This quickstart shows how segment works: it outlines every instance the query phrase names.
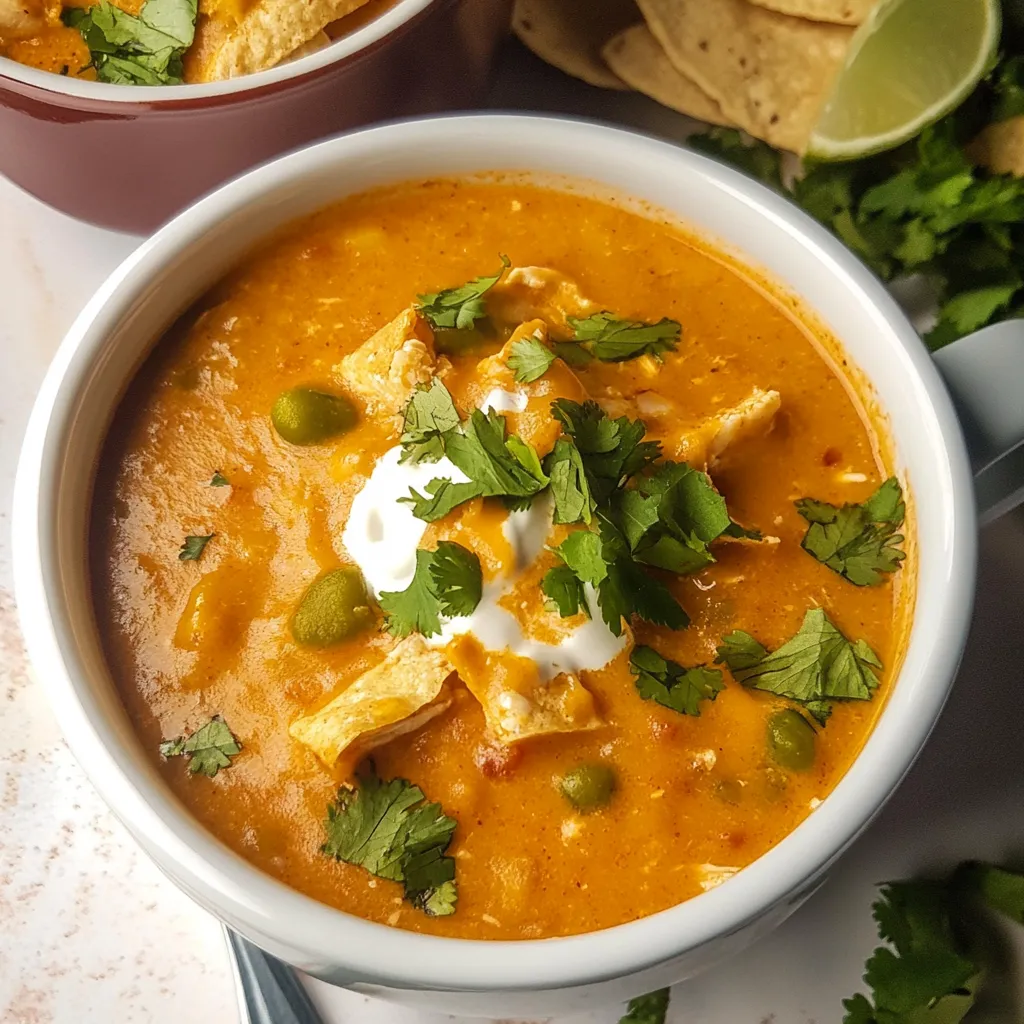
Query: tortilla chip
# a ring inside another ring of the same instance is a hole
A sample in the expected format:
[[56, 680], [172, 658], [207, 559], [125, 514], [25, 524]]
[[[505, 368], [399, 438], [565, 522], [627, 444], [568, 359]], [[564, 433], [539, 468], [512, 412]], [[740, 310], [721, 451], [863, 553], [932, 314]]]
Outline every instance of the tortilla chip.
[[[245, 10], [235, 24], [225, 24], [222, 30], [205, 34], [217, 36], [214, 46], [204, 46], [204, 57], [195, 80], [210, 81], [229, 79], [256, 72], [275, 66], [315, 37], [331, 22], [344, 17], [365, 4], [369, 0], [259, 0]], [[209, 21], [215, 23], [216, 13]]]
[[331, 44], [332, 39], [325, 31], [321, 30], [314, 37], [303, 44], [285, 58], [281, 63], [287, 63], [318, 51]]
[[1024, 176], [1024, 115], [988, 125], [967, 148], [968, 157], [975, 163], [997, 174], [1008, 174], [1020, 177]]
[[428, 383], [436, 371], [436, 363], [432, 329], [414, 307], [409, 307], [378, 331], [334, 368], [348, 387], [366, 402], [368, 412], [401, 413], [417, 385]]
[[864, 22], [880, 0], [748, 0], [754, 4], [784, 14], [816, 21], [856, 26]]
[[639, 23], [613, 37], [602, 50], [602, 54], [609, 67], [628, 85], [665, 106], [701, 121], [724, 126], [733, 125], [718, 103], [704, 92], [698, 85], [675, 68], [645, 23]]
[[675, 67], [717, 101], [728, 118], [751, 135], [781, 148], [803, 153], [822, 108], [843, 65], [854, 32], [852, 28], [789, 17], [755, 6], [746, 0], [638, 0], [648, 24]]
[[364, 673], [321, 710], [294, 721], [288, 730], [291, 736], [308, 747], [330, 768], [345, 754], [344, 769], [350, 772], [368, 751], [416, 729], [448, 708], [452, 700], [445, 683], [454, 673], [454, 668], [441, 652], [428, 646], [421, 635], [413, 634], [397, 645], [383, 662]]
[[567, 73], [592, 85], [612, 89], [625, 89], [626, 85], [607, 68], [599, 52], [604, 43], [619, 31], [640, 17], [634, 0], [517, 0], [513, 17], [513, 28], [520, 40], [541, 59]]
[[575, 674], [563, 673], [546, 682], [541, 680], [535, 663], [508, 650], [500, 652], [485, 649], [472, 634], [466, 633], [454, 639], [445, 650], [462, 681], [482, 706], [488, 729], [499, 743], [510, 744], [537, 736], [591, 730], [603, 725], [592, 696]]

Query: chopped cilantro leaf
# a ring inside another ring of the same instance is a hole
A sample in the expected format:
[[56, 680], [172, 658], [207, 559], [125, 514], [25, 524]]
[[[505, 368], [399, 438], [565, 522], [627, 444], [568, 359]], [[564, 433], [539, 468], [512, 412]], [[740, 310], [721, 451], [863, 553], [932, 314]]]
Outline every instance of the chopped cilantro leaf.
[[162, 757], [184, 756], [188, 758], [188, 771], [192, 774], [202, 774], [213, 778], [220, 769], [229, 767], [232, 758], [243, 749], [221, 716], [217, 715], [188, 736], [181, 736], [173, 740], [161, 742], [159, 749]]
[[665, 1024], [666, 1015], [670, 1000], [670, 990], [666, 988], [652, 992], [630, 1000], [627, 1005], [627, 1012], [620, 1020], [619, 1024]]
[[632, 421], [625, 417], [611, 419], [592, 399], [580, 404], [567, 399], [558, 399], [552, 405], [552, 412], [562, 425], [565, 435], [572, 440], [580, 456], [594, 508], [604, 504], [629, 476], [634, 475], [658, 458], [660, 447], [658, 443], [643, 441], [646, 429], [642, 421]]
[[[504, 416], [494, 411], [474, 410], [469, 419], [442, 432], [431, 426], [412, 440], [406, 451], [420, 451], [419, 458], [436, 458], [442, 453], [469, 478], [469, 482], [453, 483], [449, 478], [437, 478], [427, 483], [425, 495], [413, 490], [409, 497], [399, 500], [411, 506], [415, 516], [427, 522], [436, 521], [464, 502], [480, 496], [513, 499], [532, 498], [548, 485], [549, 481], [534, 448], [514, 435], [505, 437], [506, 422]], [[449, 422], [450, 418], [446, 412], [440, 422]]]
[[213, 475], [209, 483], [209, 486], [214, 487], [222, 487], [230, 485], [228, 480], [218, 469]]
[[573, 441], [564, 437], [557, 440], [553, 449], [545, 459], [544, 468], [549, 478], [555, 507], [553, 521], [557, 524], [571, 524], [580, 522], [590, 524], [596, 505], [590, 489], [581, 455]]
[[78, 30], [90, 51], [91, 63], [100, 81], [115, 84], [142, 85], [170, 85], [183, 83], [182, 55], [193, 42], [197, 15], [197, 0], [145, 0], [137, 16], [126, 12], [104, 0], [90, 8], [65, 8], [61, 16], [65, 24]]
[[553, 549], [565, 563], [581, 581], [597, 587], [607, 575], [607, 564], [603, 556], [601, 538], [597, 533], [587, 530], [573, 531], [560, 545]]
[[486, 315], [486, 306], [484, 296], [499, 280], [510, 262], [506, 256], [501, 255], [502, 268], [493, 275], [476, 278], [462, 285], [435, 293], [420, 295], [417, 308], [435, 328], [467, 330]]
[[508, 367], [514, 371], [514, 380], [519, 383], [531, 383], [544, 375], [557, 357], [547, 346], [535, 338], [524, 338], [513, 343], [507, 363]]
[[882, 667], [877, 655], [862, 639], [853, 644], [836, 628], [821, 608], [808, 609], [798, 633], [771, 654], [749, 634], [738, 630], [725, 637], [717, 650], [716, 664], [725, 664], [740, 684], [809, 705], [814, 703], [817, 719], [824, 709], [816, 702], [839, 700], [870, 700], [879, 683], [876, 670]]
[[441, 614], [448, 616], [469, 616], [479, 604], [482, 594], [482, 571], [478, 556], [456, 542], [440, 541], [435, 551], [429, 569], [432, 586], [437, 596]]
[[566, 565], [560, 565], [548, 570], [541, 582], [542, 591], [563, 618], [578, 614], [581, 610], [590, 618], [590, 613], [585, 593], [583, 581]]
[[418, 387], [405, 408], [403, 430], [400, 441], [403, 449], [400, 461], [404, 463], [436, 462], [444, 455], [443, 437], [445, 433], [458, 427], [460, 419], [451, 396], [440, 378], [435, 377], [427, 384]]
[[891, 477], [863, 504], [847, 504], [840, 507], [811, 499], [801, 499], [796, 502], [797, 511], [810, 523], [801, 545], [807, 552], [837, 573], [858, 586], [874, 586], [884, 582], [885, 574], [896, 571], [906, 554], [896, 546], [903, 541], [903, 535], [897, 532], [905, 517], [905, 507], [899, 482]]
[[457, 824], [456, 820], [445, 815], [439, 804], [427, 802], [422, 791], [404, 779], [382, 780], [373, 774], [359, 778], [354, 789], [340, 788], [335, 804], [329, 804], [325, 828], [328, 837], [321, 851], [335, 859], [360, 866], [377, 877], [404, 883], [405, 898], [428, 914], [442, 916], [454, 913], [457, 896], [455, 885], [455, 860], [445, 854]]
[[647, 646], [636, 646], [630, 657], [630, 668], [635, 677], [636, 688], [643, 699], [652, 700], [666, 707], [686, 715], [700, 716], [700, 703], [705, 700], [713, 700], [724, 687], [721, 671], [701, 666], [687, 669], [675, 662], [663, 658], [658, 652]]
[[616, 319], [613, 314], [604, 311], [583, 319], [569, 317], [568, 322], [574, 330], [574, 340], [587, 348], [593, 356], [603, 361], [625, 361], [644, 355], [650, 355], [660, 359], [665, 353], [675, 350], [678, 344], [681, 328], [678, 322], [665, 318], [655, 323]]
[[479, 602], [482, 592], [482, 573], [479, 559], [473, 552], [454, 542], [440, 540], [435, 551], [420, 549], [416, 552], [416, 566], [413, 579], [404, 591], [379, 593], [378, 601], [387, 616], [385, 626], [395, 637], [404, 637], [414, 632], [430, 636], [441, 632], [441, 616], [470, 615]]
[[209, 535], [188, 535], [181, 546], [178, 557], [182, 561], [197, 561], [201, 556], [206, 546], [213, 538], [216, 535], [212, 533]]

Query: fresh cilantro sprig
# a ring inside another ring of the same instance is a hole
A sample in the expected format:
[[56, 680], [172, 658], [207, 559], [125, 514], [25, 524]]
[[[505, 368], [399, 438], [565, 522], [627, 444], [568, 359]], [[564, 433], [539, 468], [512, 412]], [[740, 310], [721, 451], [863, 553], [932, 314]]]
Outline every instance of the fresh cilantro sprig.
[[217, 715], [187, 736], [180, 736], [175, 739], [161, 742], [159, 750], [163, 757], [186, 756], [189, 773], [214, 777], [220, 769], [229, 767], [234, 756], [241, 752], [242, 747], [222, 717]]
[[405, 463], [436, 462], [444, 455], [443, 435], [459, 426], [460, 418], [451, 395], [439, 377], [434, 377], [428, 384], [417, 387], [407, 405], [404, 413], [403, 432], [400, 439], [402, 450], [400, 462]]
[[214, 472], [209, 484], [210, 487], [219, 487], [230, 486], [229, 480], [218, 470]]
[[430, 636], [441, 632], [441, 618], [470, 615], [478, 605], [482, 594], [482, 572], [478, 556], [461, 545], [450, 541], [440, 541], [434, 551], [421, 549], [416, 552], [416, 566], [411, 584], [404, 591], [380, 592], [377, 600], [386, 614], [386, 627], [393, 636], [404, 637], [414, 632]]
[[466, 330], [471, 329], [476, 322], [487, 315], [485, 294], [497, 284], [510, 262], [506, 256], [500, 255], [502, 268], [493, 275], [479, 277], [459, 286], [428, 294], [418, 295], [419, 301], [417, 308], [435, 328]]
[[925, 339], [934, 350], [990, 323], [1024, 315], [1024, 178], [993, 174], [973, 163], [968, 145], [984, 126], [1024, 113], [1024, 58], [1010, 55], [955, 112], [923, 130], [916, 139], [895, 150], [848, 163], [807, 163], [787, 188], [781, 184], [780, 155], [762, 142], [749, 143], [736, 130], [716, 128], [689, 141], [697, 148], [727, 161], [789, 196], [832, 231], [886, 281], [923, 273], [934, 284], [939, 300], [938, 320]]
[[403, 883], [405, 898], [431, 916], [448, 916], [456, 911], [455, 858], [445, 855], [458, 821], [445, 815], [440, 804], [428, 802], [418, 787], [401, 778], [383, 781], [373, 773], [358, 779], [354, 789], [339, 789], [336, 802], [328, 805], [328, 816], [324, 823], [327, 838], [321, 849], [327, 856], [362, 867], [377, 877]]
[[899, 482], [894, 477], [887, 480], [862, 504], [845, 504], [839, 507], [809, 498], [800, 499], [795, 503], [798, 512], [810, 524], [801, 546], [811, 555], [837, 573], [858, 586], [875, 586], [885, 581], [886, 575], [897, 570], [906, 556], [897, 546], [905, 539], [898, 531], [905, 518], [905, 507]]
[[[590, 614], [583, 585], [595, 586], [602, 618], [614, 635], [621, 636], [624, 622], [635, 616], [648, 622], [674, 629], [684, 629], [689, 623], [688, 616], [667, 586], [632, 559], [627, 542], [609, 519], [600, 516], [599, 532], [584, 529], [573, 532], [553, 550], [565, 564], [549, 570], [542, 581], [542, 591], [557, 604], [561, 615], [574, 614], [581, 609]], [[578, 581], [574, 588], [564, 571], [567, 567]]]
[[542, 342], [535, 338], [523, 338], [512, 343], [507, 365], [514, 373], [514, 378], [517, 383], [532, 383], [544, 375], [558, 356]]
[[631, 671], [634, 675], [637, 691], [643, 699], [653, 701], [680, 713], [692, 716], [700, 716], [700, 704], [706, 700], [714, 700], [724, 687], [721, 671], [703, 666], [685, 668], [676, 662], [666, 659], [652, 648], [645, 646], [636, 646], [631, 654], [629, 663]]
[[106, 0], [88, 8], [66, 7], [62, 13], [63, 23], [78, 30], [90, 51], [91, 61], [99, 81], [116, 84], [141, 85], [170, 85], [183, 83], [182, 55], [193, 43], [198, 7], [197, 0], [145, 0], [137, 16], [127, 13]]
[[876, 654], [862, 638], [853, 644], [835, 627], [821, 607], [807, 610], [799, 632], [775, 651], [770, 652], [747, 632], [736, 631], [725, 637], [717, 650], [716, 663], [726, 665], [736, 680], [745, 686], [774, 694], [802, 704], [822, 725], [827, 718], [833, 700], [870, 700], [880, 683], [876, 672], [883, 667]]
[[493, 411], [474, 410], [467, 420], [459, 421], [450, 395], [442, 382], [436, 378], [428, 387], [415, 392], [406, 408], [401, 461], [436, 461], [444, 454], [469, 480], [456, 483], [449, 478], [436, 478], [428, 483], [423, 494], [413, 490], [408, 498], [399, 499], [411, 507], [415, 516], [427, 522], [442, 518], [459, 505], [476, 497], [501, 497], [515, 501], [532, 498], [549, 484], [535, 449], [515, 435], [506, 436], [505, 416]]
[[627, 1013], [620, 1019], [619, 1024], [665, 1024], [666, 1015], [670, 1000], [670, 990], [666, 988], [637, 997], [629, 1001], [627, 1005]]
[[572, 363], [573, 355], [567, 355], [570, 345], [574, 345], [586, 355], [576, 357], [577, 361], [586, 361], [590, 357], [609, 362], [628, 361], [647, 354], [660, 360], [667, 353], [677, 349], [682, 328], [677, 321], [665, 318], [653, 323], [620, 319], [607, 310], [584, 318], [568, 317], [568, 323], [573, 329], [572, 343], [564, 343], [555, 351]]

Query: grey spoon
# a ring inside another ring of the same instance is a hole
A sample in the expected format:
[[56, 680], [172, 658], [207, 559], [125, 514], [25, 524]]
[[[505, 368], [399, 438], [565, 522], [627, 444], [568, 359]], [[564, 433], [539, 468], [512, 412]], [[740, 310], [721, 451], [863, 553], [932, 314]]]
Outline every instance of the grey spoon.
[[260, 949], [226, 926], [224, 929], [240, 1011], [240, 1024], [325, 1024], [313, 1005], [296, 973], [291, 967]]

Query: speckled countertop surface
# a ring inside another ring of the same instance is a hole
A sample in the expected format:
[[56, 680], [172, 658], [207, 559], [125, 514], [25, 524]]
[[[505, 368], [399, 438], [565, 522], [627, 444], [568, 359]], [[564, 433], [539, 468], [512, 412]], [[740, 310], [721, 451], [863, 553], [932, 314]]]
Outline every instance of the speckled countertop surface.
[[[95, 287], [138, 240], [83, 225], [51, 211], [0, 179], [0, 556], [0, 1020], [5, 1024], [171, 1024], [198, 1020], [227, 1024], [238, 1019], [219, 925], [168, 882], [140, 852], [101, 802], [64, 746], [40, 692], [29, 681], [11, 594], [9, 519], [17, 450], [34, 395], [61, 336]], [[1024, 708], [1020, 697], [1024, 659], [1024, 515], [1017, 513], [984, 533], [978, 604], [969, 648], [951, 703], [916, 769], [864, 839], [843, 859], [824, 888], [780, 930], [739, 958], [676, 990], [670, 1020], [676, 1024], [826, 1024], [841, 1020], [841, 999], [859, 989], [862, 966], [876, 939], [869, 911], [875, 883], [916, 871], [939, 870], [964, 857], [1021, 858], [1024, 852], [1024, 761], [1019, 754]], [[493, 94], [494, 106], [552, 109], [625, 121], [659, 133], [678, 136], [682, 121], [645, 101], [577, 86], [510, 47]], [[316, 983], [310, 987], [329, 1024], [439, 1024], [452, 1018], [416, 1014]], [[611, 1007], [573, 1024], [612, 1024], [622, 1009]], [[1007, 1024], [1011, 1017], [1001, 1013], [989, 1019]]]

